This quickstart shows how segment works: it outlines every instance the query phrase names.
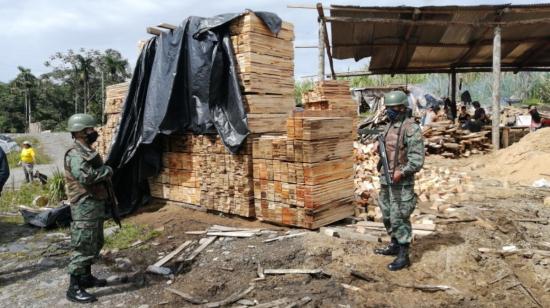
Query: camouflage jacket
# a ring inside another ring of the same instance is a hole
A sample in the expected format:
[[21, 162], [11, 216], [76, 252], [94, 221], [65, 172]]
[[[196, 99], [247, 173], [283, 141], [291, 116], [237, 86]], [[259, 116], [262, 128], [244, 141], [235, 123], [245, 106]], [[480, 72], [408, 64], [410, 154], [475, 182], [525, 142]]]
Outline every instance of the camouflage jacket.
[[113, 174], [112, 169], [108, 166], [104, 165], [102, 158], [97, 152], [79, 141], [75, 141], [74, 145], [66, 152], [64, 160], [66, 187], [66, 192], [72, 206], [85, 198], [92, 198], [96, 200], [107, 200], [108, 194], [106, 187], [106, 180]]
[[[421, 129], [419, 125], [411, 119], [403, 118], [388, 124], [384, 131], [386, 136], [386, 140], [392, 139], [395, 144], [386, 144], [386, 149], [397, 149], [392, 152], [398, 151], [397, 156], [396, 168], [402, 172], [402, 177], [398, 185], [409, 185], [414, 184], [414, 174], [419, 171], [423, 167], [425, 153], [424, 146], [424, 142]], [[393, 165], [395, 160], [392, 153], [388, 153], [388, 159], [391, 160], [390, 165], [390, 173], [393, 169]], [[381, 184], [385, 185], [387, 184], [386, 179], [384, 176], [384, 170], [381, 170], [380, 179]], [[401, 135], [396, 138], [388, 138], [388, 132], [397, 132]]]

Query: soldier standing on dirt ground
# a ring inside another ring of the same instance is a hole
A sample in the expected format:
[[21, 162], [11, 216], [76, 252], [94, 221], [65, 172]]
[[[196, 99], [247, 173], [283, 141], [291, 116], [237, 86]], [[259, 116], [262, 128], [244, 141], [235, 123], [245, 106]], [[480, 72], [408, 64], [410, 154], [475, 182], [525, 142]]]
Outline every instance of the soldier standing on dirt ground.
[[64, 160], [66, 187], [67, 194], [71, 207], [72, 222], [71, 227], [71, 244], [73, 251], [68, 268], [70, 276], [70, 284], [66, 294], [67, 298], [72, 301], [82, 303], [92, 302], [97, 300], [95, 296], [87, 292], [85, 288], [106, 286], [106, 280], [94, 277], [91, 272], [91, 266], [104, 244], [103, 225], [105, 214], [106, 201], [108, 197], [107, 184], [113, 172], [109, 166], [104, 165], [102, 158], [91, 146], [98, 139], [98, 134], [94, 129], [96, 122], [92, 116], [85, 114], [74, 114], [68, 121], [68, 129], [71, 133], [74, 140], [73, 146], [66, 152]]
[[391, 242], [387, 247], [375, 249], [375, 254], [398, 256], [395, 260], [387, 266], [390, 271], [396, 271], [410, 266], [409, 253], [409, 248], [412, 237], [412, 229], [410, 217], [416, 206], [416, 196], [414, 192], [414, 175], [422, 168], [424, 161], [424, 144], [420, 126], [411, 118], [407, 117], [407, 95], [401, 91], [393, 91], [385, 94], [385, 105], [390, 122], [384, 130], [384, 137], [387, 153], [391, 183], [387, 183], [383, 169], [380, 175], [381, 188], [379, 198], [379, 205], [383, 215], [383, 222], [386, 229], [391, 238]]

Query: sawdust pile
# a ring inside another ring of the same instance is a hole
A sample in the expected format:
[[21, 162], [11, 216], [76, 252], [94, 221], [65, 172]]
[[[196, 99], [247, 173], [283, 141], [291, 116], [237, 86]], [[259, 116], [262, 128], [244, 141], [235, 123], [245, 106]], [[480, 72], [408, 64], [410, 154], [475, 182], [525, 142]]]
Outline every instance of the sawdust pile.
[[550, 128], [544, 128], [528, 134], [518, 142], [505, 149], [502, 149], [493, 154], [478, 158], [484, 165], [479, 171], [480, 175], [494, 177], [503, 180], [520, 183], [526, 185], [530, 185], [535, 181], [542, 178], [550, 180]]

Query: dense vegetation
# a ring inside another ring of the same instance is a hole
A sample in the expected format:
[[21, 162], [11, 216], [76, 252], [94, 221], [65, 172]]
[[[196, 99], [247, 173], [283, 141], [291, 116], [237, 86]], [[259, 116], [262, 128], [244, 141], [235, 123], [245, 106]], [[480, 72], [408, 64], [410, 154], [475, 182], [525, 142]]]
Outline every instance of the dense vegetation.
[[102, 112], [102, 106], [104, 91], [102, 84], [105, 86], [121, 82], [130, 77], [129, 62], [116, 50], [108, 49], [104, 51], [81, 49], [77, 51], [71, 50], [63, 53], [59, 52], [51, 56], [44, 64], [50, 71], [39, 76], [33, 74], [30, 69], [19, 66], [19, 74], [11, 81], [7, 83], [0, 82], [0, 111], [0, 132], [25, 132], [28, 127], [29, 122], [41, 122], [43, 130], [64, 130], [68, 116], [76, 112], [88, 112], [100, 119]]
[[[501, 95], [502, 99], [513, 98], [521, 99], [524, 104], [550, 104], [550, 73], [530, 72], [520, 72], [516, 74], [507, 72], [502, 74], [501, 85]], [[394, 84], [405, 85], [415, 85], [425, 89], [428, 92], [441, 97], [450, 95], [450, 84], [449, 80], [450, 76], [446, 74], [418, 74], [414, 75], [376, 75], [355, 77], [349, 78], [352, 87], [361, 87], [378, 86]], [[472, 99], [480, 101], [483, 104], [490, 104], [492, 93], [492, 77], [491, 73], [463, 73], [457, 75], [457, 86], [461, 84], [461, 90], [457, 90], [457, 95], [466, 90], [470, 92]], [[309, 80], [296, 81], [295, 94], [297, 104], [299, 105], [301, 93], [311, 88], [312, 82]]]

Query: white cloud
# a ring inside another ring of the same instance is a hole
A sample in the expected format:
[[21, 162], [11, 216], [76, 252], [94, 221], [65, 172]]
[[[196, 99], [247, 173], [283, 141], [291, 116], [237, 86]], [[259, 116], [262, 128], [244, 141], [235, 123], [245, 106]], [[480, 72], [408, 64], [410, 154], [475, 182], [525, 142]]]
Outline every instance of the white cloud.
[[[294, 23], [297, 44], [316, 44], [317, 36], [316, 10], [286, 9], [287, 3], [313, 3], [317, 1], [287, 0], [281, 1], [267, 0], [244, 1], [172, 0], [157, 1], [151, 0], [0, 0], [0, 41], [3, 45], [0, 49], [0, 81], [7, 81], [15, 77], [18, 65], [29, 67], [36, 74], [44, 73], [46, 69], [42, 64], [51, 55], [58, 51], [65, 51], [69, 49], [88, 48], [102, 49], [111, 48], [121, 51], [133, 66], [137, 57], [136, 46], [138, 40], [148, 37], [145, 31], [145, 27], [163, 22], [178, 24], [188, 16], [212, 16], [218, 14], [232, 12], [240, 12], [247, 8], [255, 10], [271, 11], [278, 14], [285, 20]], [[413, 0], [397, 2], [391, 0], [355, 1], [336, 1], [322, 1], [327, 6], [331, 4], [368, 5], [418, 5], [480, 4], [473, 0], [458, 1]], [[313, 49], [296, 50], [295, 72], [297, 76], [314, 75], [317, 70], [317, 51]], [[367, 62], [335, 61], [338, 70], [343, 71], [361, 68]], [[487, 0], [483, 3], [496, 4], [504, 1]], [[513, 1], [513, 3], [533, 3], [533, 0]]]

